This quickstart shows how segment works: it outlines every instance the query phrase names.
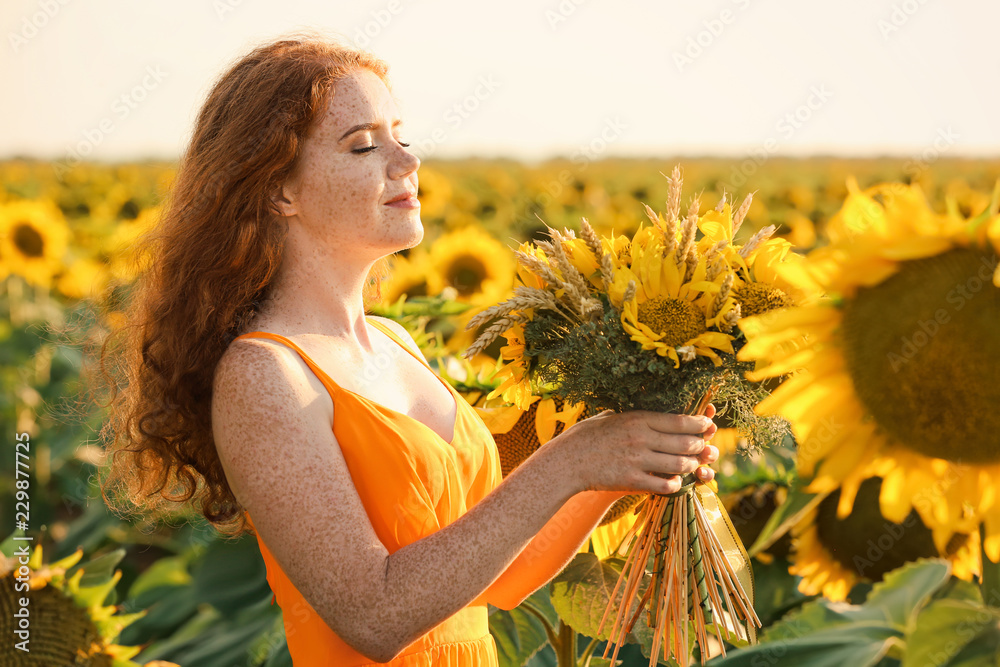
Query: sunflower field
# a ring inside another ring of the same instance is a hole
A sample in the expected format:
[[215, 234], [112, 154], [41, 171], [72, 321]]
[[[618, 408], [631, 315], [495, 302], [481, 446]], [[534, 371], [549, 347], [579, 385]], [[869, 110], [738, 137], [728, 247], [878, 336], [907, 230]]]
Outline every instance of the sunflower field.
[[[734, 243], [745, 243], [769, 224], [796, 260], [769, 268], [769, 306], [743, 315], [741, 360], [755, 364], [748, 378], [769, 388], [754, 411], [787, 419], [791, 430], [778, 446], [753, 450], [720, 404], [716, 485], [751, 560], [759, 642], [691, 647], [691, 659], [713, 665], [977, 666], [1000, 665], [1000, 162], [987, 160], [775, 159], [760, 164], [721, 159], [554, 161], [532, 164], [501, 160], [428, 160], [419, 170], [423, 243], [394, 257], [374, 313], [398, 320], [411, 332], [435, 370], [475, 406], [495, 435], [505, 476], [543, 445], [589, 413], [530, 386], [517, 402], [504, 400], [501, 367], [519, 345], [516, 335], [501, 336], [468, 359], [463, 354], [485, 330], [471, 319], [513, 294], [519, 270], [514, 251], [525, 242], [549, 239], [547, 227], [579, 231], [583, 217], [604, 238], [630, 237], [647, 222], [644, 205], [660, 208], [670, 189], [666, 174], [679, 161], [690, 198], [706, 214], [720, 198], [753, 195]], [[26, 582], [32, 594], [32, 663], [7, 640], [0, 650], [0, 665], [188, 666], [290, 666], [280, 608], [272, 600], [255, 538], [222, 539], [197, 511], [181, 506], [169, 523], [120, 516], [106, 507], [97, 479], [104, 457], [97, 435], [105, 419], [89, 391], [88, 366], [105, 332], [123, 323], [122, 305], [141, 267], [133, 253], [137, 238], [154, 229], [176, 168], [172, 163], [86, 164], [68, 169], [48, 161], [0, 161], [0, 398], [7, 453], [0, 465], [0, 502], [10, 523], [0, 530], [0, 602], [5, 626], [16, 636], [17, 582]], [[568, 567], [511, 612], [490, 607], [490, 626], [503, 666], [604, 666], [610, 631], [599, 626], [624, 563], [617, 549], [635, 522], [638, 496], [626, 496], [613, 506]], [[652, 633], [640, 614], [615, 665], [651, 665]]]

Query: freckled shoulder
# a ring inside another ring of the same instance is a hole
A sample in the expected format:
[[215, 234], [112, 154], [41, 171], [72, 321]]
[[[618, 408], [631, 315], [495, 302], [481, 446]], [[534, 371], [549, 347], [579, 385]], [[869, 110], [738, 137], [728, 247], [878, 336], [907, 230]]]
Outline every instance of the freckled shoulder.
[[243, 396], [248, 392], [279, 392], [302, 407], [309, 405], [323, 405], [332, 422], [333, 402], [326, 388], [296, 351], [280, 342], [266, 338], [244, 338], [232, 343], [220, 359], [215, 370], [213, 382], [213, 403], [218, 399], [224, 404]]

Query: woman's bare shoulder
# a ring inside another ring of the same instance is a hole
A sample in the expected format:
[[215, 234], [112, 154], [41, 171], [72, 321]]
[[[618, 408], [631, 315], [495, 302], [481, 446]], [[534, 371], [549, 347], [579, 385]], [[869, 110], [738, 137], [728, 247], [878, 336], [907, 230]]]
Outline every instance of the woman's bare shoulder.
[[235, 339], [223, 353], [215, 369], [215, 381], [225, 378], [235, 377], [239, 379], [272, 380], [289, 379], [289, 372], [300, 367], [310, 374], [308, 367], [295, 350], [283, 343], [269, 338], [257, 337]]
[[281, 401], [290, 408], [323, 407], [319, 415], [332, 421], [333, 402], [325, 387], [295, 351], [279, 342], [264, 338], [245, 338], [233, 341], [219, 360], [214, 373], [212, 399], [214, 408], [243, 402], [260, 400]]

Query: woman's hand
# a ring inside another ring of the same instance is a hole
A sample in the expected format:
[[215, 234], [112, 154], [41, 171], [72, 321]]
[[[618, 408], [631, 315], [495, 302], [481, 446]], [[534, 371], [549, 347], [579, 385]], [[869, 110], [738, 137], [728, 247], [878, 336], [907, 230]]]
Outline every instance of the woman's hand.
[[547, 446], [557, 447], [566, 461], [566, 468], [580, 487], [576, 491], [593, 490], [621, 491], [628, 493], [649, 492], [663, 494], [672, 493], [681, 489], [681, 475], [696, 472], [701, 481], [713, 480], [714, 472], [706, 465], [718, 460], [718, 449], [706, 441], [715, 435], [717, 428], [711, 420], [717, 412], [710, 403], [704, 416], [682, 415], [640, 410], [618, 413], [609, 410], [577, 423], [552, 440]]

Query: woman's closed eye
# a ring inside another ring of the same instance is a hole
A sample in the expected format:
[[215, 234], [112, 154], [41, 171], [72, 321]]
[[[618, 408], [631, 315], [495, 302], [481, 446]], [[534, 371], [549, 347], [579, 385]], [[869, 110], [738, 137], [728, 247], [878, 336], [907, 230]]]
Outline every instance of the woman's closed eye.
[[[361, 154], [370, 152], [378, 148], [378, 146], [373, 145], [356, 149], [353, 149], [351, 152]], [[411, 145], [408, 143], [399, 142], [399, 145], [403, 147], [408, 147]]]

